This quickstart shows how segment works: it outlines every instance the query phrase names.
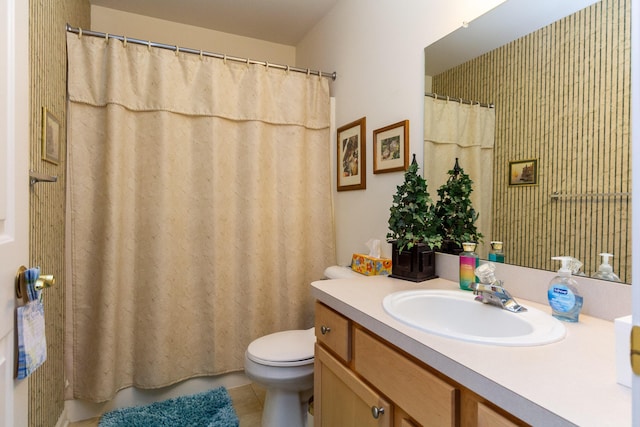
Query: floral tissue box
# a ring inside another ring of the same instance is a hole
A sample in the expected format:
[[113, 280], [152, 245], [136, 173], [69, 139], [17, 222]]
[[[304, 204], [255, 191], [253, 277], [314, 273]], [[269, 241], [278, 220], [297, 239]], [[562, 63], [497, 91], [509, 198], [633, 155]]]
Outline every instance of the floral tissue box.
[[352, 270], [365, 275], [390, 275], [392, 271], [392, 261], [388, 258], [376, 258], [362, 254], [353, 254], [351, 266]]

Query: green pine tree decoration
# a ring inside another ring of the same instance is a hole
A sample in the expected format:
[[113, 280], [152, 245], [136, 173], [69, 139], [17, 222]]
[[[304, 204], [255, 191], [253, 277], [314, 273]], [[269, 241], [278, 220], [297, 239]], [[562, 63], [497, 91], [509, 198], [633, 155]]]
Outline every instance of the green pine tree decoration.
[[470, 197], [473, 190], [472, 188], [473, 182], [460, 166], [456, 157], [455, 165], [453, 169], [448, 171], [449, 179], [437, 191], [439, 198], [435, 206], [435, 214], [440, 220], [440, 224], [439, 233], [444, 241], [451, 241], [461, 248], [463, 242], [482, 242], [483, 235], [477, 229], [475, 224], [479, 216], [473, 207]]
[[405, 249], [409, 250], [418, 243], [423, 243], [434, 249], [439, 247], [442, 241], [442, 237], [439, 233], [439, 221], [435, 214], [435, 207], [427, 190], [426, 180], [417, 173], [418, 166], [414, 153], [412, 162], [405, 174], [403, 184], [397, 187], [397, 192], [393, 197], [393, 203], [390, 209], [389, 226], [390, 231], [387, 235], [388, 241], [395, 241], [400, 253]]

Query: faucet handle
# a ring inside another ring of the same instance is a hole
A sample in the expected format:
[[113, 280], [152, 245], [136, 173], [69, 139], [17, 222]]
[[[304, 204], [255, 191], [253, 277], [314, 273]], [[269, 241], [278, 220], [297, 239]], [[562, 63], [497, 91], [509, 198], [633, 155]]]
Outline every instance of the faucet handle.
[[504, 293], [508, 295], [508, 293], [502, 285], [500, 281], [497, 281], [493, 283], [471, 283], [469, 286], [474, 292], [476, 295], [482, 292], [499, 293]]
[[475, 300], [485, 303], [495, 305], [512, 312], [524, 312], [528, 310], [516, 302], [514, 298], [510, 294], [502, 285], [502, 281], [496, 281], [492, 284], [480, 283], [471, 283], [470, 286], [476, 296]]

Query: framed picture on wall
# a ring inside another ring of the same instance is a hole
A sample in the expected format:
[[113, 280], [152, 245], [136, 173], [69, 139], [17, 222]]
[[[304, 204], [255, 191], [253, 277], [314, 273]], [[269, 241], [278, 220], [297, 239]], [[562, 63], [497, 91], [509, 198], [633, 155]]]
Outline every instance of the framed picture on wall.
[[60, 124], [56, 117], [43, 106], [42, 111], [42, 159], [46, 161], [57, 165], [60, 160]]
[[378, 129], [373, 132], [373, 170], [374, 174], [407, 170], [409, 163], [409, 120], [406, 120]]
[[536, 185], [538, 182], [538, 174], [537, 159], [527, 159], [529, 160], [509, 161], [509, 186], [530, 185]]
[[360, 119], [340, 127], [337, 131], [337, 191], [342, 191], [366, 189], [366, 116]]

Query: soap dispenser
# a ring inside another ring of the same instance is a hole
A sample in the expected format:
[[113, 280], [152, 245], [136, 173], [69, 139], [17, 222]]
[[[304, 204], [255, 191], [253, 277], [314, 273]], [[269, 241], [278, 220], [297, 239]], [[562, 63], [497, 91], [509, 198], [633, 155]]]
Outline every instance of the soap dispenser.
[[490, 241], [491, 249], [488, 255], [488, 260], [494, 262], [504, 263], [505, 256], [503, 250], [503, 241]]
[[569, 322], [578, 322], [579, 315], [583, 304], [583, 298], [579, 294], [577, 288], [577, 283], [572, 277], [570, 266], [572, 259], [571, 257], [552, 257], [553, 260], [558, 260], [562, 262], [562, 266], [558, 271], [558, 275], [551, 280], [548, 290], [548, 300], [551, 307], [553, 316], [561, 320]]
[[463, 248], [463, 252], [460, 253], [459, 258], [460, 271], [459, 276], [459, 285], [462, 290], [472, 290], [471, 285], [472, 283], [476, 282], [475, 270], [479, 265], [479, 258], [477, 253], [475, 253], [476, 243], [472, 242], [465, 242], [462, 244]]
[[608, 260], [614, 256], [609, 253], [601, 253], [599, 254], [602, 258], [602, 262], [600, 266], [598, 271], [591, 277], [600, 279], [605, 280], [620, 282], [619, 278], [613, 271], [613, 269]]

